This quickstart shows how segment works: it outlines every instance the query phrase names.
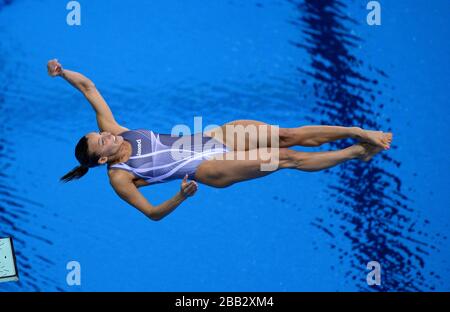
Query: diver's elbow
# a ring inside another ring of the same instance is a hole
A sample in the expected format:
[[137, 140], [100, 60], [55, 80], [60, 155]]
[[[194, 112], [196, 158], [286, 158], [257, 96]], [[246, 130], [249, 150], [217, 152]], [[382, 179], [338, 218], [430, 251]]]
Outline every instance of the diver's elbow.
[[96, 86], [91, 80], [87, 79], [83, 82], [80, 87], [82, 91], [82, 92], [86, 94], [91, 93], [97, 90], [96, 87]]
[[153, 221], [161, 221], [163, 218], [163, 216], [153, 213], [148, 213], [146, 214], [149, 219]]

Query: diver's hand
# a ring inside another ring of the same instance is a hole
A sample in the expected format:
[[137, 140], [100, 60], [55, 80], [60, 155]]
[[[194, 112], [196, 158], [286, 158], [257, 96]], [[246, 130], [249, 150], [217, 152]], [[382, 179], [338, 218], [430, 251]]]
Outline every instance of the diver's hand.
[[181, 186], [181, 191], [180, 191], [184, 198], [189, 197], [194, 195], [198, 188], [198, 186], [196, 182], [194, 181], [187, 181], [188, 175], [186, 174], [182, 181]]
[[48, 61], [47, 66], [48, 74], [52, 77], [60, 76], [62, 74], [63, 70], [61, 65], [56, 58], [52, 60]]

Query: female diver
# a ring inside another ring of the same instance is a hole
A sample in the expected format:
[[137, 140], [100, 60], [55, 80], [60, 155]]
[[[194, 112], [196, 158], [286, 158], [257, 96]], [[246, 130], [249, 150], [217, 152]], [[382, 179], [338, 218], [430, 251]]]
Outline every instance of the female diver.
[[[160, 220], [171, 212], [190, 196], [194, 195], [198, 188], [196, 181], [211, 186], [220, 188], [229, 186], [235, 183], [268, 175], [276, 170], [289, 168], [304, 171], [317, 171], [329, 168], [348, 160], [357, 159], [368, 161], [377, 153], [384, 149], [389, 149], [392, 139], [392, 134], [379, 131], [364, 130], [358, 127], [322, 126], [306, 126], [295, 128], [279, 128], [259, 121], [249, 120], [238, 120], [227, 123], [217, 128], [192, 135], [178, 137], [142, 129], [130, 130], [117, 123], [109, 107], [91, 80], [79, 73], [64, 69], [56, 59], [47, 62], [48, 75], [62, 77], [82, 93], [95, 111], [98, 126], [101, 132], [90, 132], [81, 138], [75, 147], [75, 156], [80, 164], [61, 178], [64, 183], [82, 177], [91, 168], [106, 164], [110, 183], [118, 196], [139, 210], [152, 220]], [[175, 179], [182, 179], [180, 191], [170, 199], [159, 205], [151, 205], [138, 189], [142, 186], [169, 181]], [[357, 139], [358, 143], [342, 150], [323, 152], [299, 152], [288, 148], [295, 145], [311, 147], [319, 146], [325, 143], [346, 138]], [[245, 135], [241, 141], [235, 141], [234, 135], [228, 135], [227, 129], [234, 127], [244, 127], [255, 126], [257, 136]], [[273, 170], [261, 170], [262, 166], [270, 161], [259, 154], [262, 148], [277, 154], [277, 167]], [[187, 140], [188, 150], [177, 140], [181, 138]], [[260, 143], [262, 137], [270, 138], [263, 147]], [[277, 144], [272, 144], [273, 140], [275, 137]]]

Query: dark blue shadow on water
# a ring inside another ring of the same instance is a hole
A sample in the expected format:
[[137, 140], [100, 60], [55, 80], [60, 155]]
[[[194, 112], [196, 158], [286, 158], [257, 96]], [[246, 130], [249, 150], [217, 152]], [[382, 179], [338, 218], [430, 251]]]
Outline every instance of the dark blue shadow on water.
[[[401, 162], [389, 156], [389, 153], [383, 153], [374, 160], [368, 163], [353, 161], [341, 165], [338, 170], [327, 171], [331, 174], [336, 175], [336, 179], [327, 186], [330, 202], [327, 206], [330, 218], [317, 218], [312, 224], [326, 233], [331, 237], [331, 247], [339, 253], [340, 264], [349, 268], [345, 276], [363, 291], [420, 291], [433, 290], [440, 282], [440, 276], [427, 270], [426, 263], [428, 254], [439, 252], [439, 244], [447, 237], [430, 233], [429, 221], [416, 219], [414, 207], [410, 204], [411, 200], [404, 194], [401, 178], [394, 171], [401, 166]], [[351, 51], [364, 40], [350, 31], [350, 25], [355, 26], [359, 23], [346, 15], [347, 4], [337, 0], [307, 0], [303, 1], [290, 1], [298, 11], [298, 19], [291, 22], [302, 31], [302, 39], [293, 43], [297, 48], [305, 49], [310, 56], [311, 64], [299, 67], [299, 73], [304, 77], [303, 84], [313, 86], [315, 102], [309, 121], [316, 124], [352, 126], [358, 126], [370, 129], [391, 130], [388, 118], [381, 124], [375, 121], [379, 118], [383, 105], [378, 103], [389, 77], [387, 73], [363, 62]], [[367, 286], [364, 272], [369, 261], [379, 261], [382, 272], [382, 282], [380, 286]], [[342, 149], [350, 143], [341, 141], [330, 144], [333, 149]], [[351, 253], [342, 246], [342, 238], [351, 244]], [[424, 234], [423, 228], [427, 228], [428, 234]], [[363, 72], [370, 72], [370, 77]]]

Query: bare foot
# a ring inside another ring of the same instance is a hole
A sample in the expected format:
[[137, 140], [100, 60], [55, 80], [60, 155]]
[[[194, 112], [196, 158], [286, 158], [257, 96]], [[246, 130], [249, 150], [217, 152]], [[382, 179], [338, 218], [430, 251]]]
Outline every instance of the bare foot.
[[374, 155], [375, 156], [378, 153], [382, 151], [384, 149], [381, 147], [377, 146], [367, 143], [359, 143], [358, 145], [362, 146], [364, 148], [359, 157], [358, 158], [363, 161], [366, 162], [370, 161]]
[[381, 131], [363, 130], [363, 132], [360, 138], [361, 142], [366, 142], [383, 149], [389, 149], [392, 141], [392, 133], [386, 133]]
[[388, 143], [388, 144], [390, 148], [390, 144], [392, 143], [393, 138], [393, 134], [389, 132], [385, 133], [384, 134], [384, 138], [387, 143]]

